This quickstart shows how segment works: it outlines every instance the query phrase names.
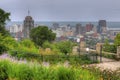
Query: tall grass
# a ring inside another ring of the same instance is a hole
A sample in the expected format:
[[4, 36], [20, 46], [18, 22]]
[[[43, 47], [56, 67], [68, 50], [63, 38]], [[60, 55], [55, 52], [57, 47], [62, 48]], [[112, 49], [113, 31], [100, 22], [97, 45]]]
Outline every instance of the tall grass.
[[99, 80], [99, 76], [96, 76], [90, 72], [91, 71], [85, 69], [84, 71], [84, 69], [70, 66], [71, 67], [65, 67], [62, 65], [52, 65], [48, 67], [47, 65], [47, 67], [40, 65], [42, 64], [34, 63], [21, 63], [13, 62], [5, 60], [1, 60], [3, 61], [0, 61], [0, 80], [7, 80], [5, 79], [10, 80]]

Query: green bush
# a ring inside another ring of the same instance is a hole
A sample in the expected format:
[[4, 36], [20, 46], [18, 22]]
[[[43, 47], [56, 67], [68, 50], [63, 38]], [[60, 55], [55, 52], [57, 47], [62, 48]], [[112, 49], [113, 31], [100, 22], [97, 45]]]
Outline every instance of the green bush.
[[6, 51], [8, 50], [8, 48], [4, 43], [4, 38], [6, 37], [2, 36], [1, 32], [0, 34], [0, 54], [1, 54]]
[[8, 73], [7, 73], [9, 66], [9, 62], [5, 61], [1, 61], [0, 64], [0, 80], [4, 80], [8, 79]]
[[55, 44], [57, 49], [62, 53], [66, 55], [72, 53], [73, 46], [76, 45], [70, 41], [62, 41], [60, 42], [59, 42]]
[[101, 75], [104, 80], [120, 80], [120, 72], [118, 71], [105, 70], [103, 72], [102, 70], [102, 75]]
[[0, 54], [1, 54], [9, 49], [5, 46], [0, 44]]
[[82, 67], [84, 68], [79, 67], [77, 67], [81, 65], [76, 66], [72, 66], [72, 65], [68, 67], [65, 67], [61, 64], [57, 65], [43, 66], [41, 64], [35, 63], [30, 63], [18, 62], [14, 61], [14, 62], [3, 60], [1, 60], [0, 63], [0, 80], [120, 80], [120, 75], [119, 77], [120, 73], [119, 70], [113, 71], [115, 72], [108, 70], [110, 71], [106, 70], [102, 71], [102, 72], [97, 69], [93, 67]]
[[25, 64], [21, 64], [23, 65], [19, 65], [18, 69], [19, 67], [19, 69], [17, 73], [19, 73], [17, 76], [18, 79], [21, 80], [33, 80], [33, 72], [31, 68], [30, 70], [30, 67]]
[[[87, 80], [91, 79], [89, 80], [98, 80], [98, 77], [94, 76], [91, 72], [90, 74], [90, 71], [82, 69], [83, 68], [72, 67], [72, 66], [67, 68], [67, 67], [62, 66], [62, 64], [60, 65], [54, 65], [47, 67], [39, 65], [41, 64], [35, 63], [31, 63], [17, 62], [13, 62], [15, 63], [8, 61], [0, 61], [0, 80], [83, 80], [83, 79]], [[94, 78], [91, 78], [92, 77]]]
[[68, 69], [63, 67], [59, 67], [58, 70], [57, 74], [58, 78], [58, 80], [76, 80], [76, 78], [74, 70]]
[[10, 52], [12, 56], [16, 57], [18, 59], [22, 59], [20, 58], [32, 61], [34, 60], [39, 62], [46, 61], [52, 63], [58, 63], [59, 62], [64, 63], [65, 61], [69, 61], [71, 65], [72, 64], [77, 64], [75, 63], [82, 64], [89, 64], [93, 63], [93, 61], [89, 59], [87, 55], [79, 55], [81, 56], [75, 55], [69, 55], [71, 56], [67, 55], [41, 55], [32, 53], [22, 52], [23, 51], [19, 52], [14, 51]]

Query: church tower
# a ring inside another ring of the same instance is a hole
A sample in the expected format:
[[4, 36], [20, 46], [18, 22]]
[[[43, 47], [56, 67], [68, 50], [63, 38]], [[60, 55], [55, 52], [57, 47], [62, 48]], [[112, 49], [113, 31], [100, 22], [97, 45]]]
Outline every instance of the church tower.
[[23, 30], [24, 38], [29, 38], [30, 31], [33, 27], [34, 29], [34, 21], [30, 15], [30, 11], [28, 9], [28, 16], [25, 17]]

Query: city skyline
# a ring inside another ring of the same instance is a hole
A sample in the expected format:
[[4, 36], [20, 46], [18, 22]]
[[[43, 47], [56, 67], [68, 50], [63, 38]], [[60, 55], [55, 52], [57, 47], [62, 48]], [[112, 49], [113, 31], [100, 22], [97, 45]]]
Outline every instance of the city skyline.
[[70, 0], [72, 1], [64, 0], [51, 0], [53, 1], [45, 0], [13, 0], [7, 1], [9, 0], [1, 0], [0, 7], [1, 8], [5, 10], [6, 12], [10, 12], [11, 14], [10, 18], [12, 22], [13, 21], [23, 21], [25, 16], [29, 15], [28, 14], [28, 10], [30, 11], [30, 15], [32, 16], [35, 21], [96, 21], [100, 20], [115, 21], [120, 21], [120, 8], [119, 10], [120, 4], [119, 6], [120, 1], [106, 0], [90, 0], [92, 1], [86, 0]]

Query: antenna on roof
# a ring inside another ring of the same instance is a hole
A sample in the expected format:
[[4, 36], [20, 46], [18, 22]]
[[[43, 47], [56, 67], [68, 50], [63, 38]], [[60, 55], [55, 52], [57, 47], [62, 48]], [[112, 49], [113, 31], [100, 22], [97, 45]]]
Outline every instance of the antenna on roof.
[[28, 16], [30, 16], [30, 11], [28, 9]]

